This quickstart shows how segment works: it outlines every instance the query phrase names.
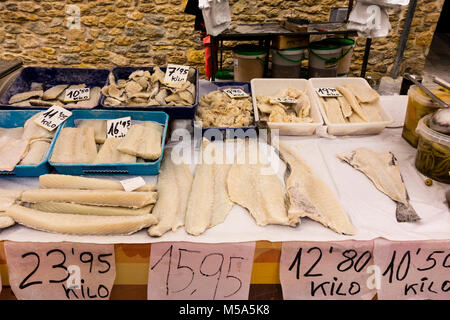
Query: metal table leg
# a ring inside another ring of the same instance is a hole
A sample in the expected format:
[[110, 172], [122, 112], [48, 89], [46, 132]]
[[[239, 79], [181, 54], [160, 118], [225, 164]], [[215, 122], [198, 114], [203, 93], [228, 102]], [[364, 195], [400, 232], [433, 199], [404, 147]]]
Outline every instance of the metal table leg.
[[372, 38], [366, 38], [366, 41], [364, 54], [362, 66], [360, 77], [365, 78], [366, 74], [367, 66], [370, 52], [372, 40]]

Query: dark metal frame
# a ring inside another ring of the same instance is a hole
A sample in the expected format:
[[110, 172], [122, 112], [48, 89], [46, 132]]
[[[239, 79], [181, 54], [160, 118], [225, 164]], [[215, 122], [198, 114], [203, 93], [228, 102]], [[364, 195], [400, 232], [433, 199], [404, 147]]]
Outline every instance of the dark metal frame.
[[[289, 36], [319, 35], [332, 34], [341, 34], [347, 37], [351, 34], [356, 34], [356, 31], [350, 30], [321, 32], [317, 31], [309, 32], [293, 32], [286, 30], [286, 32], [273, 33], [275, 32], [267, 33], [250, 34], [232, 33], [227, 32], [220, 34], [216, 37], [210, 36], [211, 37], [209, 45], [211, 50], [210, 61], [212, 70], [210, 80], [211, 81], [215, 81], [214, 67], [219, 61], [218, 53], [220, 50], [220, 69], [222, 69], [223, 57], [223, 50], [232, 50], [232, 47], [223, 46], [223, 41], [259, 41], [259, 44], [268, 50], [270, 47], [270, 42], [273, 37], [282, 35]], [[366, 74], [368, 60], [371, 48], [372, 38], [367, 38], [366, 40], [363, 61], [360, 76], [364, 78]], [[348, 9], [347, 20], [352, 9], [354, 1], [353, 0], [349, 0]], [[269, 55], [266, 55], [264, 74], [267, 74]], [[218, 41], [218, 49], [214, 51], [214, 44]]]

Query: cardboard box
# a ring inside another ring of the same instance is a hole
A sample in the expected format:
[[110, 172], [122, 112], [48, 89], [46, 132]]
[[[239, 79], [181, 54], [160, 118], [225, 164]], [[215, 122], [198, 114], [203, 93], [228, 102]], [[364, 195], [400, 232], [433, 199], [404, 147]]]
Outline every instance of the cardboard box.
[[282, 36], [276, 36], [276, 37], [272, 39], [272, 47], [278, 49], [288, 49], [301, 47], [305, 47], [309, 45], [309, 35], [301, 36], [286, 36], [280, 35]]

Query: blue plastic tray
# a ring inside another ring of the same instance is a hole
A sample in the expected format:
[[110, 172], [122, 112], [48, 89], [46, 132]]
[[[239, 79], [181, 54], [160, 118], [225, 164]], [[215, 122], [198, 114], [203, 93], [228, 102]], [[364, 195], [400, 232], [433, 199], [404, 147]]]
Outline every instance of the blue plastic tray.
[[[97, 86], [101, 88], [105, 85], [110, 71], [107, 69], [81, 68], [68, 68], [46, 67], [25, 67], [12, 83], [8, 87], [0, 98], [0, 107], [4, 109], [46, 109], [49, 107], [37, 106], [13, 106], [8, 103], [10, 97], [18, 93], [29, 91], [32, 82], [42, 83], [49, 87], [60, 84], [84, 84], [90, 88]], [[100, 98], [96, 105], [97, 107], [100, 102]], [[73, 108], [65, 108], [68, 109], [75, 109]]]
[[[163, 156], [169, 116], [164, 112], [130, 111], [96, 110], [73, 110], [73, 115], [60, 126], [61, 130], [65, 127], [74, 127], [76, 119], [115, 119], [130, 116], [132, 120], [145, 121], [154, 121], [163, 124], [164, 128], [162, 138], [162, 150], [160, 158], [153, 162], [137, 163], [125, 163], [103, 164], [59, 164], [53, 163], [49, 160], [50, 165], [54, 167], [58, 173], [73, 175], [100, 174], [119, 174], [142, 175], [158, 175], [161, 162]], [[58, 139], [57, 135], [54, 140]], [[50, 153], [49, 159], [52, 157]]]
[[[100, 104], [102, 108], [115, 110], [119, 109], [123, 110], [156, 111], [162, 111], [166, 113], [170, 116], [170, 119], [193, 119], [195, 115], [198, 106], [199, 98], [199, 80], [198, 69], [192, 67], [195, 71], [195, 83], [196, 88], [195, 101], [193, 105], [189, 106], [153, 106], [147, 107], [109, 106], [104, 106], [104, 101], [106, 98], [102, 93], [100, 100]], [[152, 75], [154, 67], [126, 66], [121, 67], [116, 67], [112, 69], [112, 72], [115, 77], [116, 81], [120, 79], [128, 79], [129, 75], [133, 72], [137, 70], [148, 70]], [[166, 67], [159, 67], [164, 72], [166, 71]], [[107, 80], [107, 85], [109, 85], [109, 80]]]
[[[221, 81], [215, 82], [204, 82], [200, 82], [199, 95], [201, 97], [209, 92], [214, 91], [219, 89], [232, 88], [240, 88], [251, 96], [251, 86], [249, 82], [225, 82]], [[222, 134], [225, 139], [227, 137], [227, 133], [231, 133], [232, 137], [236, 130], [242, 130], [245, 134], [245, 132], [250, 133], [249, 129], [254, 130], [256, 138], [257, 131], [257, 127], [254, 121], [252, 125], [245, 127], [200, 127], [195, 125], [195, 118], [193, 121], [194, 130], [202, 130], [202, 137], [203, 135], [207, 136], [208, 130], [211, 129], [215, 129], [219, 130]]]
[[[53, 149], [56, 140], [57, 139], [53, 138], [48, 152], [42, 163], [35, 165], [19, 165], [15, 167], [13, 171], [0, 171], [0, 177], [10, 176], [27, 177], [34, 177], [39, 176], [43, 174], [49, 173], [52, 169], [48, 163], [48, 159]], [[24, 126], [25, 122], [30, 118], [37, 113], [42, 112], [38, 110], [0, 110], [0, 127], [5, 128], [11, 128], [20, 127]], [[59, 133], [60, 127], [56, 129], [55, 136]]]

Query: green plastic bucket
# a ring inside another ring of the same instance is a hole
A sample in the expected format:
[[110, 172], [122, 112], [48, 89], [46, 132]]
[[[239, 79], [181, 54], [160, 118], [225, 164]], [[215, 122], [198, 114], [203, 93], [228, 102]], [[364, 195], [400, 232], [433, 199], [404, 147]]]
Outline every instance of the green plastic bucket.
[[348, 72], [349, 72], [352, 58], [353, 51], [354, 45], [355, 47], [355, 42], [353, 39], [345, 38], [328, 38], [327, 41], [331, 43], [339, 46], [342, 48], [341, 57], [338, 62], [337, 69], [337, 76], [347, 76]]
[[310, 43], [309, 50], [309, 77], [336, 77], [337, 75], [338, 62], [341, 58], [342, 48], [338, 45], [330, 42], [324, 41], [327, 39]]
[[271, 49], [272, 57], [272, 78], [298, 78], [300, 74], [301, 63], [304, 58], [304, 53], [305, 47], [299, 47], [301, 48], [281, 49]]
[[234, 55], [234, 81], [241, 82], [248, 82], [254, 78], [262, 78], [264, 74], [264, 61], [267, 54], [266, 50], [262, 47], [256, 45], [248, 44], [242, 44], [234, 47], [233, 51]]

